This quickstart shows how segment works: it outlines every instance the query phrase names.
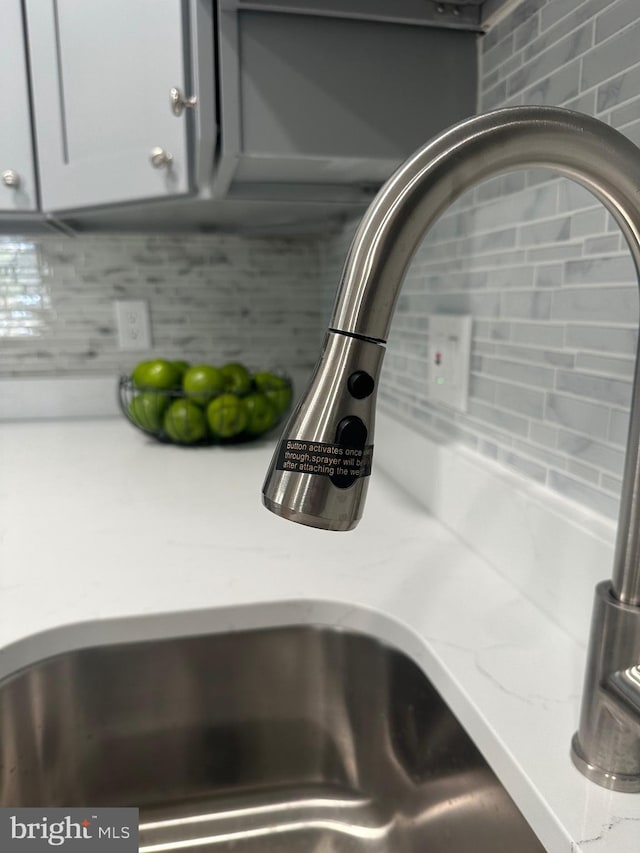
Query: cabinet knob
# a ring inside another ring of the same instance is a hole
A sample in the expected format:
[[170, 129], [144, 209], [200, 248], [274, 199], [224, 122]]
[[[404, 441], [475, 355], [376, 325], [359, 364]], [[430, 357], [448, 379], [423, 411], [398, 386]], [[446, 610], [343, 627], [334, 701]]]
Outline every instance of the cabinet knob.
[[13, 170], [7, 170], [3, 172], [1, 177], [3, 185], [9, 188], [15, 189], [19, 189], [21, 181], [19, 174]]
[[173, 87], [170, 91], [170, 103], [171, 109], [174, 115], [180, 117], [186, 108], [192, 109], [196, 107], [197, 103], [197, 96], [193, 95], [189, 97], [185, 97], [179, 88]]
[[150, 161], [154, 169], [170, 168], [173, 161], [172, 155], [160, 147], [153, 147], [150, 152]]

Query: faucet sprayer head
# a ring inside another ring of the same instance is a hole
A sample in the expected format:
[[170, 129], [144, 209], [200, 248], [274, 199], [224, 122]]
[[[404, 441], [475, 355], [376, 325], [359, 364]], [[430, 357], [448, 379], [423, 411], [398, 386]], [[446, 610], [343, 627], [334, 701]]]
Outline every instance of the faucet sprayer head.
[[298, 404], [285, 428], [272, 460], [263, 489], [263, 503], [268, 509], [285, 518], [304, 524], [329, 530], [351, 530], [360, 518], [371, 466], [376, 394], [384, 347], [381, 343], [330, 330], [326, 335], [324, 348], [306, 393]]

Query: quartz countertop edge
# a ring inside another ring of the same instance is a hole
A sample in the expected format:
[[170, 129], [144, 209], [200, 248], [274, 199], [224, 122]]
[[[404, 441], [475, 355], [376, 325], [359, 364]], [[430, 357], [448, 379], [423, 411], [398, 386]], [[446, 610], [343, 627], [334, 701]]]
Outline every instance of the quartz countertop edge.
[[[640, 834], [640, 796], [608, 792], [583, 779], [569, 759], [569, 743], [577, 722], [586, 649], [546, 615], [505, 576], [460, 541], [379, 470], [372, 476], [364, 518], [353, 533], [327, 533], [284, 522], [262, 508], [259, 492], [274, 440], [230, 448], [186, 449], [162, 445], [144, 437], [118, 418], [3, 423], [0, 432], [0, 678], [49, 655], [90, 645], [292, 624], [318, 624], [367, 633], [405, 652], [417, 662], [459, 718], [550, 853], [581, 851], [600, 853], [637, 853]], [[553, 578], [540, 577], [540, 583], [552, 586]]]

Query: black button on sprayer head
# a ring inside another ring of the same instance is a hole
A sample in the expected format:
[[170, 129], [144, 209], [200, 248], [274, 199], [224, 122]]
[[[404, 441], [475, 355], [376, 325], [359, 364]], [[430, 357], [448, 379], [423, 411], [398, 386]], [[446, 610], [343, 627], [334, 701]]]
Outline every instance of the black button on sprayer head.
[[365, 371], [361, 370], [357, 370], [350, 375], [347, 382], [347, 386], [350, 393], [355, 399], [363, 399], [367, 397], [373, 392], [375, 385], [374, 379]]

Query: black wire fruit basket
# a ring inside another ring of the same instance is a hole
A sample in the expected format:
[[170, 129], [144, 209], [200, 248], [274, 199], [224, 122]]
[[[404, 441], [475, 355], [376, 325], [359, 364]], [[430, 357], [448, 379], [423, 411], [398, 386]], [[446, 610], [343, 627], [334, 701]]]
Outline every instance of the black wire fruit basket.
[[[118, 394], [120, 407], [124, 415], [135, 428], [161, 442], [191, 447], [236, 444], [253, 441], [272, 431], [290, 411], [293, 393], [292, 383], [287, 375], [277, 370], [250, 372], [241, 365], [226, 365], [221, 369], [223, 378], [211, 380], [218, 369], [207, 366], [198, 374], [199, 365], [186, 371], [168, 388], [153, 387], [153, 382], [157, 381], [149, 370], [139, 370], [140, 364], [131, 375], [124, 375], [119, 378]], [[205, 376], [209, 381], [194, 381]]]

